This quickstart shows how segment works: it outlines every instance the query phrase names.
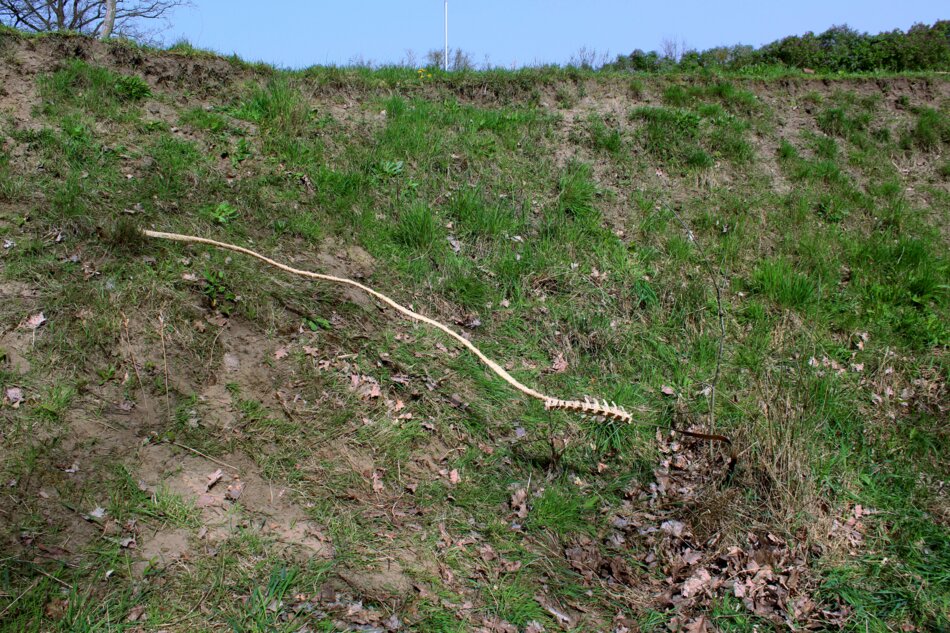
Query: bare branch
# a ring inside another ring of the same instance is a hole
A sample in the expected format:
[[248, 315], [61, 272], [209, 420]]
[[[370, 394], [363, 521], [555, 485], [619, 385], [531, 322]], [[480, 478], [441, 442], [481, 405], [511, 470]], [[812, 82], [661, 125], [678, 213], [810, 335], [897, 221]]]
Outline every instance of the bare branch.
[[176, 8], [190, 5], [192, 0], [0, 0], [0, 23], [27, 30], [41, 31], [71, 30], [89, 34], [117, 33], [127, 36], [142, 36], [160, 29], [146, 29], [142, 24], [164, 19]]

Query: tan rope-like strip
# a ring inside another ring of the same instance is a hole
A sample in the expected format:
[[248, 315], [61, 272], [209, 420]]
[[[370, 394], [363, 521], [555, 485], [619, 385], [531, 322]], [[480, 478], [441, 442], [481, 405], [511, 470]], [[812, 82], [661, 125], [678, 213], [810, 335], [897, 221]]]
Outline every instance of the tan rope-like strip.
[[615, 404], [588, 398], [581, 400], [562, 400], [545, 395], [525, 385], [516, 379], [497, 363], [488, 357], [467, 339], [442, 323], [404, 307], [385, 295], [353, 280], [294, 268], [278, 262], [247, 248], [206, 238], [172, 233], [144, 230], [144, 234], [149, 237], [180, 242], [204, 244], [244, 254], [257, 259], [286, 272], [300, 276], [354, 287], [372, 296], [410, 319], [422, 322], [443, 332], [473, 353], [476, 357], [497, 375], [514, 388], [528, 396], [542, 401], [547, 410], [562, 410], [603, 417], [609, 419], [628, 423], [632, 421], [632, 415], [622, 407]]

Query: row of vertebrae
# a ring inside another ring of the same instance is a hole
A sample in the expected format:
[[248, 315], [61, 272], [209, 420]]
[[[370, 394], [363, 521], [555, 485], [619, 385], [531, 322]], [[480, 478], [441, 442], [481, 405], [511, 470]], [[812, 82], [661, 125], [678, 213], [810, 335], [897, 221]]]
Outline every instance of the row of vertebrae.
[[563, 410], [628, 423], [632, 422], [633, 415], [615, 403], [609, 403], [605, 400], [600, 401], [585, 396], [584, 401], [572, 400], [562, 400], [554, 398], [549, 398], [544, 401], [545, 410]]

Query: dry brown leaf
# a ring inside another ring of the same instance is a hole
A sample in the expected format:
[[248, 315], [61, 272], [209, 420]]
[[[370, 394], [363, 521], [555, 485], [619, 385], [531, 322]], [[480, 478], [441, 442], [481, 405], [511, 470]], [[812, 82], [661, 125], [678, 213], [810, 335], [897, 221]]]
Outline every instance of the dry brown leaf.
[[527, 490], [523, 488], [517, 490], [512, 494], [510, 504], [517, 517], [523, 519], [528, 516], [527, 500], [528, 496]]
[[356, 390], [359, 395], [365, 399], [375, 399], [381, 397], [382, 394], [380, 385], [376, 379], [369, 376], [364, 376], [353, 374], [351, 376], [351, 386]]
[[683, 583], [681, 590], [681, 594], [687, 598], [695, 596], [703, 592], [710, 587], [712, 578], [709, 572], [705, 568], [701, 568]]
[[227, 490], [225, 494], [225, 498], [229, 500], [235, 501], [239, 499], [244, 489], [246, 484], [237, 479], [236, 481], [229, 485]]
[[495, 560], [498, 556], [494, 549], [491, 545], [487, 544], [479, 548], [479, 553], [483, 561], [488, 562]]
[[513, 573], [519, 571], [522, 567], [522, 563], [519, 561], [501, 560], [501, 567], [503, 572], [509, 573]]
[[675, 537], [679, 537], [684, 533], [685, 526], [682, 522], [674, 520], [670, 520], [662, 523], [660, 528], [662, 531]]
[[558, 352], [555, 356], [550, 370], [554, 373], [561, 373], [567, 370], [569, 365], [561, 352]]
[[280, 360], [288, 356], [288, 351], [286, 347], [280, 347], [274, 352], [274, 356], [275, 360]]

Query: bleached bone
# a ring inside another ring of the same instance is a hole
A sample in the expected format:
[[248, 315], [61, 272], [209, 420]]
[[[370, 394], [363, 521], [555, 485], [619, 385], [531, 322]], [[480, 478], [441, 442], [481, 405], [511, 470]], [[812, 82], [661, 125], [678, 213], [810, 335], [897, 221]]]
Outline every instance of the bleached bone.
[[607, 419], [628, 423], [632, 422], [632, 415], [621, 406], [585, 396], [584, 400], [562, 400], [548, 396], [523, 384], [512, 376], [502, 367], [483, 353], [471, 342], [444, 324], [404, 307], [382, 293], [350, 279], [293, 268], [246, 248], [205, 238], [180, 234], [144, 230], [144, 235], [154, 238], [189, 243], [204, 244], [250, 256], [286, 272], [300, 276], [354, 287], [366, 293], [392, 308], [410, 319], [424, 323], [445, 333], [466, 348], [491, 370], [511, 386], [528, 396], [542, 401], [546, 410], [561, 410], [594, 416], [601, 416]]

